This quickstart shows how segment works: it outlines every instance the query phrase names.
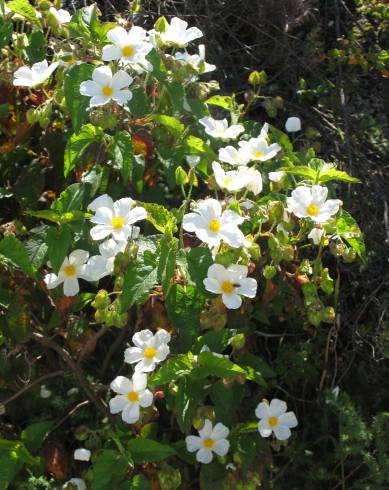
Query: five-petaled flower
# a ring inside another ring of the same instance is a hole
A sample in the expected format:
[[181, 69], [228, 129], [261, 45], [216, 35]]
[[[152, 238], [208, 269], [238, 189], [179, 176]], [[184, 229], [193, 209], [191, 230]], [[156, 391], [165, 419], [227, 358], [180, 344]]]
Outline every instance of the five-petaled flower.
[[287, 440], [291, 435], [290, 429], [297, 426], [298, 422], [294, 412], [286, 412], [287, 408], [287, 403], [278, 399], [272, 399], [270, 404], [266, 401], [259, 403], [255, 411], [256, 417], [260, 419], [258, 425], [258, 429], [262, 437], [268, 437], [273, 433], [278, 440]]
[[133, 229], [132, 225], [136, 222], [147, 218], [147, 211], [142, 207], [137, 206], [134, 200], [130, 198], [123, 198], [114, 202], [106, 193], [92, 201], [88, 207], [96, 213], [91, 219], [92, 223], [97, 224], [90, 230], [90, 234], [93, 240], [101, 240], [111, 235], [116, 240], [120, 242], [125, 241], [132, 235]]
[[236, 212], [229, 210], [222, 211], [221, 205], [219, 201], [211, 199], [202, 200], [198, 202], [195, 211], [184, 215], [183, 222], [183, 226], [184, 230], [195, 233], [197, 237], [211, 248], [217, 247], [222, 240], [232, 247], [237, 248], [243, 245], [245, 241], [244, 235], [237, 225], [242, 224], [245, 218], [238, 215]]
[[187, 449], [190, 452], [196, 452], [196, 460], [201, 463], [206, 464], [210, 463], [213, 458], [213, 452], [219, 456], [225, 456], [228, 452], [230, 444], [227, 438], [229, 434], [229, 429], [220, 422], [213, 427], [212, 423], [209, 419], [205, 419], [204, 426], [199, 432], [199, 436], [192, 436], [194, 435], [187, 436], [185, 440]]
[[126, 363], [132, 364], [136, 363], [135, 368], [135, 372], [150, 372], [154, 370], [157, 364], [165, 360], [170, 351], [168, 344], [171, 338], [170, 334], [165, 329], [160, 329], [154, 334], [149, 330], [143, 330], [134, 334], [132, 341], [135, 346], [127, 348], [124, 353], [124, 359]]
[[337, 213], [342, 202], [340, 199], [331, 199], [327, 200], [328, 190], [327, 188], [319, 185], [313, 185], [312, 187], [304, 186], [300, 186], [293, 190], [291, 196], [287, 198], [287, 208], [289, 212], [293, 212], [298, 218], [311, 218], [314, 222], [321, 223], [327, 222], [331, 216]]
[[207, 63], [205, 60], [205, 45], [199, 45], [199, 54], [195, 54], [191, 55], [186, 52], [179, 52], [174, 55], [174, 58], [182, 63], [187, 63], [195, 70], [201, 74], [207, 73], [215, 70], [216, 66], [212, 64]]
[[167, 24], [165, 32], [159, 32], [154, 34], [159, 35], [161, 40], [164, 44], [172, 44], [179, 47], [186, 47], [188, 43], [203, 36], [202, 31], [196, 27], [192, 27], [188, 29], [188, 23], [176, 17], [171, 19], [170, 24]]
[[250, 162], [248, 155], [240, 148], [238, 149], [230, 145], [219, 149], [218, 155], [220, 160], [225, 163], [236, 166], [243, 166]]
[[57, 275], [53, 273], [48, 274], [44, 277], [44, 281], [48, 289], [52, 289], [63, 283], [63, 291], [65, 296], [75, 296], [79, 291], [79, 286], [78, 279], [83, 279], [88, 281], [92, 280], [87, 271], [86, 264], [89, 256], [89, 252], [78, 249], [72, 252], [69, 256], [65, 258]]
[[61, 9], [57, 9], [54, 7], [50, 7], [49, 11], [56, 19], [58, 23], [62, 24], [69, 23], [71, 20], [71, 15], [67, 10]]
[[113, 414], [122, 413], [122, 420], [127, 423], [132, 424], [136, 423], [140, 417], [140, 407], [145, 408], [151, 406], [153, 401], [153, 395], [151, 391], [147, 389], [147, 375], [139, 372], [134, 374], [131, 380], [123, 376], [119, 376], [114, 379], [111, 384], [110, 387], [117, 395], [109, 401], [110, 412]]
[[231, 139], [235, 139], [244, 131], [244, 127], [240, 124], [234, 125], [229, 126], [227, 119], [218, 120], [208, 116], [199, 119], [199, 123], [205, 128], [205, 132], [209, 135], [215, 138], [220, 139], [226, 140]]
[[132, 92], [128, 89], [134, 79], [121, 69], [113, 75], [110, 67], [106, 66], [102, 66], [95, 69], [92, 74], [92, 80], [83, 81], [80, 85], [80, 91], [81, 95], [91, 97], [90, 103], [90, 107], [100, 106], [106, 104], [112, 100], [118, 104], [123, 105], [132, 99]]
[[213, 264], [208, 269], [207, 278], [204, 279], [204, 285], [207, 290], [215, 294], [222, 295], [222, 300], [225, 306], [230, 309], [236, 309], [240, 307], [242, 303], [241, 295], [250, 298], [254, 298], [257, 290], [257, 281], [253, 278], [247, 277], [248, 271], [247, 266], [235, 264], [231, 265], [227, 268], [220, 264]]
[[47, 60], [33, 64], [31, 68], [25, 66], [20, 68], [14, 73], [13, 86], [21, 86], [34, 87], [37, 85], [41, 84], [49, 78], [58, 66], [59, 62], [53, 62], [49, 67]]

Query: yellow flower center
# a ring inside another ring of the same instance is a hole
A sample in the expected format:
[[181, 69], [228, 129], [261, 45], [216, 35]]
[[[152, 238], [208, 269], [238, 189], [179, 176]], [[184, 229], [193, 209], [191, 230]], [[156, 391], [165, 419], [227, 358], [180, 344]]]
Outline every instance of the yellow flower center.
[[133, 403], [133, 402], [137, 402], [139, 400], [139, 396], [137, 392], [133, 391], [129, 391], [127, 395], [128, 400]]
[[220, 221], [217, 219], [213, 219], [209, 221], [208, 226], [209, 231], [216, 233], [220, 231], [221, 225]]
[[278, 425], [278, 418], [274, 416], [270, 416], [272, 417], [269, 417], [268, 422], [270, 426], [270, 427], [274, 427]]
[[73, 265], [69, 265], [65, 267], [64, 268], [64, 274], [69, 277], [73, 277], [76, 273], [76, 267]]
[[112, 87], [107, 85], [105, 85], [102, 89], [102, 93], [106, 96], [108, 97], [112, 95], [113, 91]]
[[134, 48], [132, 46], [128, 45], [127, 45], [122, 48], [122, 55], [125, 57], [131, 57], [134, 53]]
[[319, 211], [318, 206], [314, 204], [311, 204], [307, 206], [306, 211], [309, 216], [317, 216]]
[[151, 347], [146, 347], [144, 350], [144, 357], [148, 359], [152, 359], [155, 355], [157, 352], [157, 350], [155, 348]]
[[112, 217], [111, 223], [112, 227], [116, 230], [120, 230], [123, 226], [125, 221], [124, 218], [120, 217], [114, 217], [113, 219]]
[[254, 154], [256, 158], [260, 158], [260, 157], [264, 156], [264, 153], [260, 151], [256, 151]]
[[234, 290], [234, 286], [232, 282], [228, 280], [224, 281], [223, 281], [221, 285], [221, 290], [222, 288], [223, 293], [228, 294], [232, 293]]
[[210, 438], [205, 438], [203, 442], [204, 447], [208, 449], [212, 449], [214, 447], [215, 443], [214, 439]]

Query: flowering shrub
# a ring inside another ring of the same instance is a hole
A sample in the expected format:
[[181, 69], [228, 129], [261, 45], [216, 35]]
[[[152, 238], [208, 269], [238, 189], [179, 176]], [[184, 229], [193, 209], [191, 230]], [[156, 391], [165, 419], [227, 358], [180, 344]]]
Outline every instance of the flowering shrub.
[[[258, 335], [277, 335], [281, 323], [285, 334], [315, 336], [315, 331], [334, 323], [339, 290], [336, 260], [364, 260], [364, 243], [358, 226], [338, 197], [337, 181], [354, 183], [358, 180], [319, 158], [298, 137], [302, 122], [293, 116], [286, 121], [286, 133], [265, 122], [246, 120], [246, 108], [231, 95], [211, 95], [218, 85], [201, 79], [216, 68], [205, 61], [205, 45], [193, 46], [203, 33], [180, 19], [159, 18], [150, 32], [117, 18], [117, 23], [101, 21], [95, 6], [70, 14], [42, 1], [36, 10], [25, 0], [13, 0], [1, 6], [2, 46], [15, 89], [14, 115], [9, 114], [8, 126], [16, 118], [32, 135], [18, 146], [16, 138], [1, 158], [10, 178], [15, 178], [14, 160], [18, 166], [17, 185], [7, 199], [16, 199], [23, 217], [4, 226], [0, 249], [3, 274], [0, 291], [6, 314], [1, 317], [1, 341], [7, 350], [31, 341], [57, 353], [88, 399], [88, 411], [98, 410], [90, 427], [79, 431], [71, 445], [75, 449], [74, 460], [85, 462], [61, 472], [46, 463], [46, 471], [57, 480], [69, 479], [66, 488], [116, 489], [137, 488], [188, 488], [195, 477], [196, 487], [256, 488], [272, 465], [272, 452], [286, 451], [288, 444], [298, 444], [304, 413], [300, 414], [293, 394], [278, 389], [284, 375], [268, 364], [258, 347]], [[0, 460], [6, 469], [4, 489], [25, 470], [38, 474], [40, 461], [36, 454], [54, 423], [50, 420], [31, 423], [19, 439], [3, 439]], [[99, 338], [112, 331], [112, 343], [106, 352], [99, 352]], [[260, 89], [255, 73], [250, 79], [254, 90]], [[33, 366], [34, 374], [48, 377], [39, 366]], [[99, 379], [99, 360], [93, 365], [92, 359], [104, 359]], [[79, 367], [89, 355], [91, 366]], [[77, 449], [77, 439], [88, 447]]]

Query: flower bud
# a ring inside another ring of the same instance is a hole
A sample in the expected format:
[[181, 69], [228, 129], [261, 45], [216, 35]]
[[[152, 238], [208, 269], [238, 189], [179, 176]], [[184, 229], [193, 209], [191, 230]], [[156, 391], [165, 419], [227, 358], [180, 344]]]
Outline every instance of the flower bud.
[[248, 81], [250, 85], [257, 86], [262, 86], [266, 84], [267, 82], [267, 75], [265, 71], [264, 70], [260, 71], [255, 70], [250, 73], [250, 74], [248, 78]]
[[79, 441], [84, 441], [88, 438], [89, 434], [89, 429], [87, 426], [83, 425], [78, 427], [77, 427], [74, 433], [74, 437]]
[[245, 345], [246, 339], [244, 333], [240, 333], [236, 335], [231, 339], [231, 344], [234, 349], [237, 350], [243, 349], [243, 348]]
[[164, 32], [167, 30], [168, 26], [168, 22], [164, 16], [158, 18], [154, 25], [155, 30], [158, 32]]
[[177, 185], [184, 185], [188, 183], [188, 176], [184, 169], [180, 166], [178, 166], [175, 171], [175, 177]]
[[322, 316], [322, 320], [327, 323], [333, 323], [334, 319], [335, 321], [336, 314], [335, 309], [332, 307], [326, 307], [323, 312]]
[[351, 248], [347, 248], [343, 251], [342, 256], [343, 260], [347, 263], [351, 263], [356, 259], [356, 255], [357, 255], [355, 250]]
[[263, 271], [263, 276], [268, 280], [272, 279], [276, 274], [277, 272], [277, 268], [274, 266], [270, 265], [266, 265]]
[[106, 322], [106, 310], [104, 309], [97, 309], [94, 316], [96, 322], [101, 324]]
[[104, 309], [108, 307], [110, 303], [110, 299], [106, 290], [102, 289], [101, 288], [96, 295], [95, 299], [92, 303], [92, 306], [98, 310]]

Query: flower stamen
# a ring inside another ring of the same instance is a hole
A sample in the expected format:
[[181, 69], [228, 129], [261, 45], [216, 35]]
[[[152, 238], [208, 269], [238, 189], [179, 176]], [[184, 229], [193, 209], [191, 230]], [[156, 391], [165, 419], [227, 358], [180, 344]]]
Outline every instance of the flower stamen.
[[221, 225], [220, 221], [217, 219], [213, 219], [209, 221], [208, 226], [209, 231], [216, 233], [220, 231]]

